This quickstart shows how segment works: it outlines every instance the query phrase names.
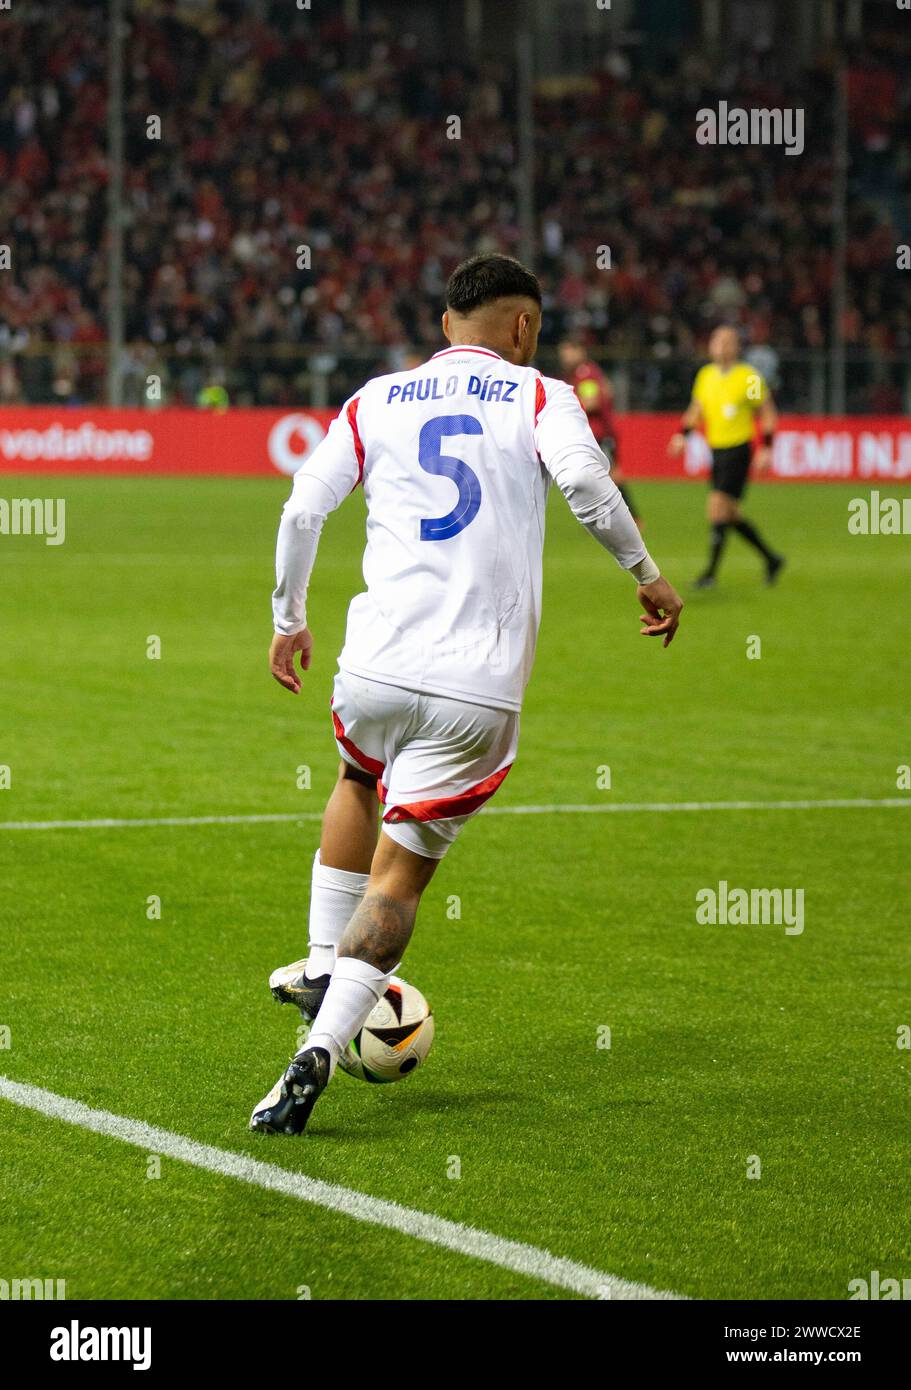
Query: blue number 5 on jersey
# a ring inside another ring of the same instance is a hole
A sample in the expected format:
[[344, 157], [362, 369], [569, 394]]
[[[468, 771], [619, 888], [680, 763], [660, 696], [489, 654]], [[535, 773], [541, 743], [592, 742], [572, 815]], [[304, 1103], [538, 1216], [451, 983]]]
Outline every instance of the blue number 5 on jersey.
[[420, 520], [420, 540], [438, 541], [451, 538], [468, 526], [477, 514], [481, 504], [481, 486], [477, 475], [463, 460], [440, 454], [441, 443], [444, 436], [484, 434], [478, 418], [466, 415], [434, 417], [421, 428], [419, 440], [419, 465], [424, 471], [451, 479], [458, 487], [458, 499], [452, 510], [446, 516]]

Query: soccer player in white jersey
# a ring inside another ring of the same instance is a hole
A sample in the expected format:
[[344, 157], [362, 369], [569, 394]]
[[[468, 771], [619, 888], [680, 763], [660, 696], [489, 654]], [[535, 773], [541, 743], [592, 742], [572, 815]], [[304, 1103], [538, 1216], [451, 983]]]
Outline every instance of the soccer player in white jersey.
[[540, 617], [545, 500], [553, 480], [582, 525], [637, 580], [643, 634], [672, 642], [683, 602], [650, 557], [571, 386], [531, 368], [541, 323], [541, 291], [536, 277], [512, 257], [481, 254], [462, 263], [450, 278], [442, 327], [449, 345], [420, 366], [372, 379], [348, 402], [297, 474], [279, 526], [271, 669], [277, 682], [296, 695], [314, 643], [305, 617], [307, 590], [323, 521], [360, 484], [367, 500], [366, 590], [351, 602], [330, 708], [341, 760], [338, 781], [328, 801], [313, 869], [307, 958], [274, 972], [269, 982], [276, 999], [295, 1003], [312, 1027], [307, 1041], [250, 1119], [253, 1130], [301, 1134], [338, 1061], [384, 992], [409, 943], [422, 893], [458, 832], [503, 783], [516, 755], [521, 702], [531, 670]]

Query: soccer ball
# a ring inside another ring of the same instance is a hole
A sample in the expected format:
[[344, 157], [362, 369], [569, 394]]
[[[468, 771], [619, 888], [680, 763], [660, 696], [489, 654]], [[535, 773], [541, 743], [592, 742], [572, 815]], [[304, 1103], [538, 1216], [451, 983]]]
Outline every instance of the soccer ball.
[[393, 976], [382, 999], [375, 1005], [366, 1022], [339, 1060], [339, 1067], [351, 1075], [371, 1083], [390, 1083], [400, 1080], [414, 1072], [427, 1057], [434, 1039], [434, 1018], [427, 1000], [419, 990], [400, 978]]

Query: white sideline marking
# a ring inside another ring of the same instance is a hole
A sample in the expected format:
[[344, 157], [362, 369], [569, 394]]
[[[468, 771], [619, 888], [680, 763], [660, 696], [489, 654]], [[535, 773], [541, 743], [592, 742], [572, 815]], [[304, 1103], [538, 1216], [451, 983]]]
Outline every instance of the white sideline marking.
[[[510, 805], [484, 807], [481, 814], [486, 816], [511, 815], [635, 813], [690, 813], [694, 812], [890, 808], [911, 807], [910, 797], [881, 798], [777, 800], [706, 801], [576, 804]], [[21, 831], [169, 827], [190, 827], [200, 825], [226, 825], [288, 823], [322, 820], [323, 811], [294, 813], [182, 816], [147, 818], [113, 818], [0, 822], [0, 831]]]
[[28, 1085], [0, 1076], [0, 1097], [44, 1115], [220, 1175], [233, 1178], [340, 1213], [503, 1268], [591, 1298], [606, 1300], [677, 1300], [683, 1296], [625, 1280], [555, 1255], [548, 1251], [336, 1185], [330, 1184], [236, 1153], [201, 1144], [186, 1137], [74, 1101], [38, 1087]]
[[202, 825], [219, 825], [275, 823], [322, 820], [323, 812], [303, 812], [284, 814], [217, 815], [202, 816], [145, 818], [106, 818], [75, 820], [0, 822], [0, 830], [39, 830], [184, 827]]
[[910, 796], [905, 798], [881, 798], [778, 800], [701, 801], [635, 803], [567, 804], [490, 807], [485, 814], [522, 814], [639, 812], [656, 813], [767, 810], [794, 810], [909, 807], [911, 803]]

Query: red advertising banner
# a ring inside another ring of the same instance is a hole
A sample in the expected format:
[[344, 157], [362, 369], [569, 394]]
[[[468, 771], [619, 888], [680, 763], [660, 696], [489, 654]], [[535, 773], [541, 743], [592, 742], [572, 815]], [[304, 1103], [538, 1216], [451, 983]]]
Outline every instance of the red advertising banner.
[[322, 437], [335, 411], [290, 412], [283, 410], [237, 408], [218, 413], [182, 407], [157, 411], [135, 409], [26, 407], [0, 409], [0, 471], [30, 473], [171, 474], [268, 475], [277, 472], [292, 475]]
[[[255, 476], [292, 475], [322, 437], [335, 412], [237, 408], [220, 413], [178, 408], [158, 411], [98, 408], [0, 407], [0, 473], [187, 474]], [[900, 417], [783, 416], [776, 439], [772, 478], [783, 481], [911, 481], [911, 419]], [[705, 478], [710, 462], [706, 441], [697, 433], [690, 436], [684, 458], [669, 459], [666, 444], [680, 422], [677, 414], [629, 414], [617, 416], [620, 436], [619, 457], [629, 477]]]

